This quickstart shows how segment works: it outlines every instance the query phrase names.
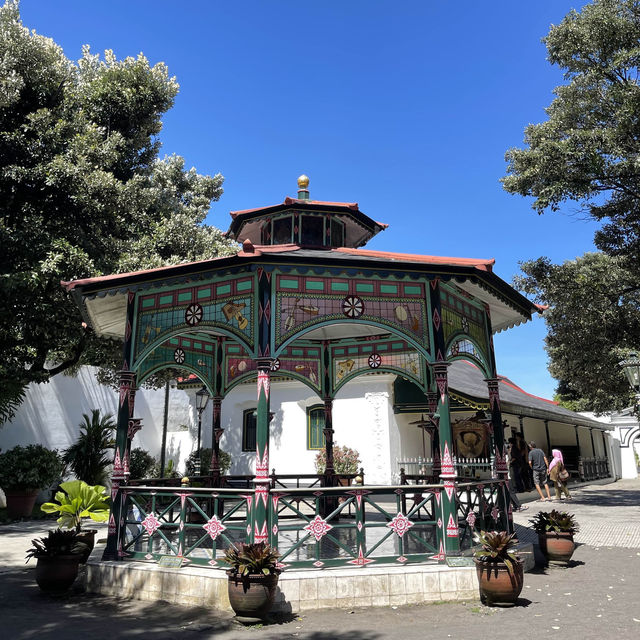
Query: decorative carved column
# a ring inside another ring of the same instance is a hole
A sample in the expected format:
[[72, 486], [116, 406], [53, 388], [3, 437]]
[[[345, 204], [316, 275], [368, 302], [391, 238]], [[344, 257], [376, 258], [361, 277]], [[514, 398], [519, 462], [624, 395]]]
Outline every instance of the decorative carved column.
[[[370, 482], [375, 483], [390, 475], [391, 470], [389, 466], [385, 467], [384, 462], [389, 460], [388, 446], [389, 446], [388, 422], [383, 419], [389, 405], [388, 403], [389, 395], [387, 392], [381, 392], [371, 392], [365, 393], [365, 399], [373, 406], [374, 414], [370, 433], [376, 453], [374, 468], [365, 470], [368, 478], [373, 478]], [[382, 481], [388, 483], [388, 479]]]
[[495, 378], [486, 379], [488, 390], [491, 415], [491, 424], [493, 433], [494, 447], [494, 467], [493, 471], [494, 477], [503, 480], [507, 480], [508, 471], [504, 446], [504, 431], [501, 413], [499, 390], [499, 379]]
[[224, 431], [221, 427], [221, 408], [222, 398], [216, 395], [212, 400], [212, 405], [213, 409], [212, 416], [212, 456], [210, 464], [210, 474], [213, 480], [213, 486], [219, 486], [221, 473], [219, 459], [220, 450], [219, 445], [221, 437]]
[[433, 461], [432, 474], [434, 476], [439, 477], [441, 470], [441, 456], [439, 442], [439, 414], [437, 413], [438, 401], [438, 393], [430, 391], [426, 394], [428, 403], [429, 411], [436, 431], [430, 430], [431, 446], [431, 452]]
[[254, 483], [255, 491], [254, 502], [251, 512], [251, 537], [253, 542], [268, 541], [268, 496], [270, 483], [269, 470], [269, 434], [270, 412], [270, 382], [271, 360], [267, 359], [258, 359], [256, 440], [256, 459]]

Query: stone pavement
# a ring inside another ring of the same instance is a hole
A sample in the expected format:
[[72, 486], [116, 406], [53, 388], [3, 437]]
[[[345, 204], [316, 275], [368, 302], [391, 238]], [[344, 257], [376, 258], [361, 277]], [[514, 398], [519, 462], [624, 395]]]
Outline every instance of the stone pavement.
[[304, 638], [308, 640], [381, 640], [387, 638], [413, 640], [467, 639], [471, 636], [500, 640], [528, 636], [588, 640], [602, 639], [635, 640], [640, 637], [640, 480], [573, 488], [575, 499], [567, 504], [528, 502], [528, 510], [514, 515], [520, 539], [529, 538], [528, 519], [537, 511], [559, 506], [575, 514], [582, 528], [577, 538], [580, 543], [570, 567], [543, 567], [525, 575], [525, 588], [516, 607], [483, 607], [477, 602], [316, 611], [263, 626], [244, 628], [237, 625], [228, 614], [204, 608], [190, 608], [159, 602], [126, 601], [84, 593], [80, 584], [68, 595], [55, 598], [42, 594], [35, 585], [32, 564], [24, 566], [24, 553], [31, 538], [43, 534], [48, 524], [42, 522], [0, 526], [0, 637], [14, 640], [52, 638], [132, 639], [143, 637], [158, 639], [259, 639]]

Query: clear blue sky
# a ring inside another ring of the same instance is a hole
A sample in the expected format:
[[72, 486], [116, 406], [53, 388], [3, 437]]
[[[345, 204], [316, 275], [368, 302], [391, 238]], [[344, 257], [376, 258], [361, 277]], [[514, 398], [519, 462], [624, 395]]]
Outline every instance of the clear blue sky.
[[[542, 121], [554, 87], [562, 82], [561, 72], [549, 65], [541, 38], [572, 8], [580, 8], [585, 1], [545, 0], [439, 1], [321, 0], [217, 1], [113, 0], [99, 2], [83, 0], [21, 0], [24, 25], [54, 39], [71, 59], [78, 59], [86, 42], [95, 54], [111, 47], [119, 58], [143, 52], [152, 63], [164, 61], [182, 86], [174, 108], [167, 114], [161, 138], [164, 153], [179, 153], [201, 173], [223, 173], [226, 189], [207, 221], [226, 230], [229, 211], [277, 203], [296, 192], [296, 177], [302, 173], [309, 174], [311, 198], [322, 200], [357, 201], [368, 216], [391, 225], [368, 246], [380, 250], [496, 259], [495, 272], [509, 282], [518, 271], [518, 262], [545, 254], [558, 263], [593, 249], [594, 224], [580, 219], [571, 205], [561, 214], [535, 215], [526, 199], [503, 192], [499, 180], [505, 170], [505, 149], [522, 144], [524, 125]], [[550, 398], [556, 385], [546, 370], [545, 323], [540, 319], [495, 336], [499, 371], [532, 393]]]

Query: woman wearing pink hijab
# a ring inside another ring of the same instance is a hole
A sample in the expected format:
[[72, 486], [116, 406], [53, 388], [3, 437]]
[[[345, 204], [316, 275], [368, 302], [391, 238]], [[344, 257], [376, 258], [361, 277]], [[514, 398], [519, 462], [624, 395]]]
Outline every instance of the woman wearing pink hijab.
[[549, 477], [554, 483], [555, 487], [556, 499], [561, 501], [563, 492], [568, 500], [572, 499], [571, 495], [567, 487], [566, 480], [561, 478], [560, 475], [565, 469], [562, 453], [559, 449], [553, 449], [552, 454], [553, 458], [549, 465]]

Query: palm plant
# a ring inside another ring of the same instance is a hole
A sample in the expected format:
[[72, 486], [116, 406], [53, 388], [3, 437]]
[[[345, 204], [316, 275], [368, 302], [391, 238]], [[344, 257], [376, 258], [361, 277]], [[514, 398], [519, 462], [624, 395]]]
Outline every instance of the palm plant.
[[106, 453], [113, 448], [113, 433], [116, 427], [112, 414], [101, 416], [99, 409], [93, 409], [91, 415], [83, 414], [83, 420], [80, 424], [80, 434], [76, 442], [67, 449], [63, 455], [63, 459], [77, 478], [84, 481], [89, 485], [103, 485], [107, 476], [107, 469], [111, 461], [111, 456]]

